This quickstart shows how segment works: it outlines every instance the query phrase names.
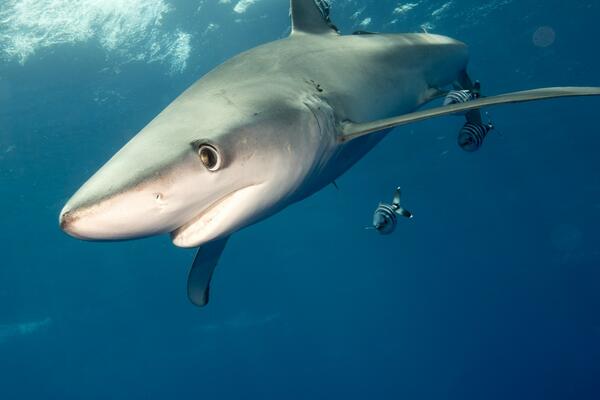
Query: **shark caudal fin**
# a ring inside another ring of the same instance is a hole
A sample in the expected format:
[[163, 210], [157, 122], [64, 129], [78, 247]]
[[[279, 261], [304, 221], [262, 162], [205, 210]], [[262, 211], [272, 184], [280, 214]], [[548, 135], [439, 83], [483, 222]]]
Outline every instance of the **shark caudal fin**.
[[432, 118], [442, 116], [451, 115], [472, 110], [477, 110], [484, 107], [496, 105], [525, 102], [565, 97], [588, 96], [600, 96], [600, 87], [551, 87], [510, 93], [494, 96], [480, 98], [462, 103], [448, 105], [416, 112], [381, 120], [363, 123], [346, 122], [342, 123], [339, 141], [344, 142], [352, 140], [375, 132]]
[[224, 249], [229, 237], [210, 242], [202, 246], [198, 251], [196, 255], [191, 269], [188, 278], [187, 290], [190, 301], [195, 305], [199, 307], [207, 306], [209, 299], [210, 283], [215, 268]]
[[331, 21], [329, 17], [330, 9], [330, 3], [326, 0], [291, 0], [291, 8], [292, 34], [299, 32], [314, 34], [320, 34], [337, 33], [337, 29]]

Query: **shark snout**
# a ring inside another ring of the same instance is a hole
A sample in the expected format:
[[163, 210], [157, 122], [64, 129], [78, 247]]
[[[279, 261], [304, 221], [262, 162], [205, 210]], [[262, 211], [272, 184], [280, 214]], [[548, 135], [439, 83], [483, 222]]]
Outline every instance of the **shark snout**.
[[184, 224], [197, 213], [196, 191], [208, 186], [202, 179], [202, 175], [198, 173], [198, 157], [188, 157], [186, 152], [166, 158], [139, 156], [145, 148], [133, 152], [133, 160], [128, 160], [128, 152], [119, 153], [108, 162], [79, 188], [66, 203], [59, 215], [59, 226], [68, 235], [85, 240], [124, 240], [141, 238], [170, 232]]
[[69, 235], [76, 238], [86, 240], [106, 239], [102, 237], [97, 237], [97, 234], [92, 229], [86, 228], [86, 222], [81, 220], [81, 212], [77, 209], [71, 209], [69, 205], [66, 205], [59, 214], [59, 225], [62, 230]]
[[102, 221], [99, 221], [97, 214], [94, 219], [94, 214], [91, 210], [91, 207], [79, 207], [71, 205], [70, 202], [64, 206], [59, 215], [59, 225], [62, 230], [69, 235], [76, 238], [86, 240], [95, 240], [110, 239], [109, 236], [99, 231], [103, 226]]
[[62, 230], [66, 233], [72, 236], [76, 236], [72, 230], [76, 219], [70, 209], [64, 207], [59, 215], [59, 225]]
[[181, 220], [178, 208], [173, 208], [162, 198], [161, 194], [140, 190], [132, 190], [94, 201], [79, 201], [82, 196], [76, 195], [64, 207], [59, 215], [59, 226], [65, 233], [76, 238], [86, 240], [123, 240], [140, 238], [170, 232], [186, 221], [187, 217]]

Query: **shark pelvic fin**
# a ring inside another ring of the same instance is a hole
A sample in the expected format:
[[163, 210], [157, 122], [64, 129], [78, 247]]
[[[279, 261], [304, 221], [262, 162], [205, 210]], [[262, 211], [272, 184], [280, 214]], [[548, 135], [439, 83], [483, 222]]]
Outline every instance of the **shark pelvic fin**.
[[337, 28], [332, 23], [329, 17], [330, 6], [328, 0], [291, 0], [292, 34], [299, 32], [315, 34], [320, 34], [333, 33], [337, 32]]
[[209, 299], [210, 283], [215, 268], [229, 238], [229, 236], [206, 244], [199, 248], [196, 255], [188, 277], [187, 287], [188, 297], [193, 304], [199, 307], [207, 306]]
[[600, 87], [550, 87], [510, 93], [500, 95], [481, 98], [463, 103], [444, 106], [411, 113], [386, 119], [364, 123], [343, 122], [341, 128], [341, 133], [338, 141], [345, 142], [379, 131], [436, 117], [450, 115], [462, 112], [479, 109], [483, 107], [496, 105], [525, 102], [564, 97], [587, 96], [600, 96]]

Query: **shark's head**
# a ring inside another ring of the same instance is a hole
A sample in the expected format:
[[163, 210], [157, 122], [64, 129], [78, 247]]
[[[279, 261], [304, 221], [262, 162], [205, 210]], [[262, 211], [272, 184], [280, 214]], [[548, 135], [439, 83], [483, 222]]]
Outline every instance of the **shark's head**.
[[[320, 135], [319, 124], [304, 103], [291, 104], [284, 99], [273, 100], [268, 104], [246, 101], [242, 89], [233, 97], [222, 91], [200, 96], [194, 86], [168, 107], [118, 152], [77, 191], [64, 207], [59, 218], [61, 229], [75, 237], [88, 240], [115, 240], [132, 239], [170, 232], [174, 244], [181, 247], [194, 247], [230, 234], [279, 210], [313, 167], [315, 153]], [[290, 129], [310, 134], [288, 134]]]

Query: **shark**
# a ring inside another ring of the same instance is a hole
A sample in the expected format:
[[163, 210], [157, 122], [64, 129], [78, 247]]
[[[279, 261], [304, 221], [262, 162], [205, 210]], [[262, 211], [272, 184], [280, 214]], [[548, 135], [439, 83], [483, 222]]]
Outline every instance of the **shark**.
[[235, 232], [267, 218], [321, 190], [347, 171], [396, 127], [430, 118], [465, 113], [469, 120], [480, 120], [481, 107], [563, 97], [600, 95], [599, 87], [561, 87], [534, 89], [423, 109], [424, 105], [447, 94], [450, 88], [471, 90], [474, 86], [467, 72], [468, 48], [463, 42], [444, 36], [426, 33], [385, 34], [362, 32], [343, 36], [329, 18], [329, 4], [323, 0], [290, 0], [291, 32], [288, 37], [261, 45], [233, 57], [200, 78], [165, 108], [84, 183], [66, 203], [59, 216], [59, 224], [63, 231], [77, 239], [97, 241], [129, 240], [168, 233], [174, 246], [198, 249], [188, 276], [187, 294], [193, 304], [204, 307], [208, 302], [212, 276], [229, 239]]

